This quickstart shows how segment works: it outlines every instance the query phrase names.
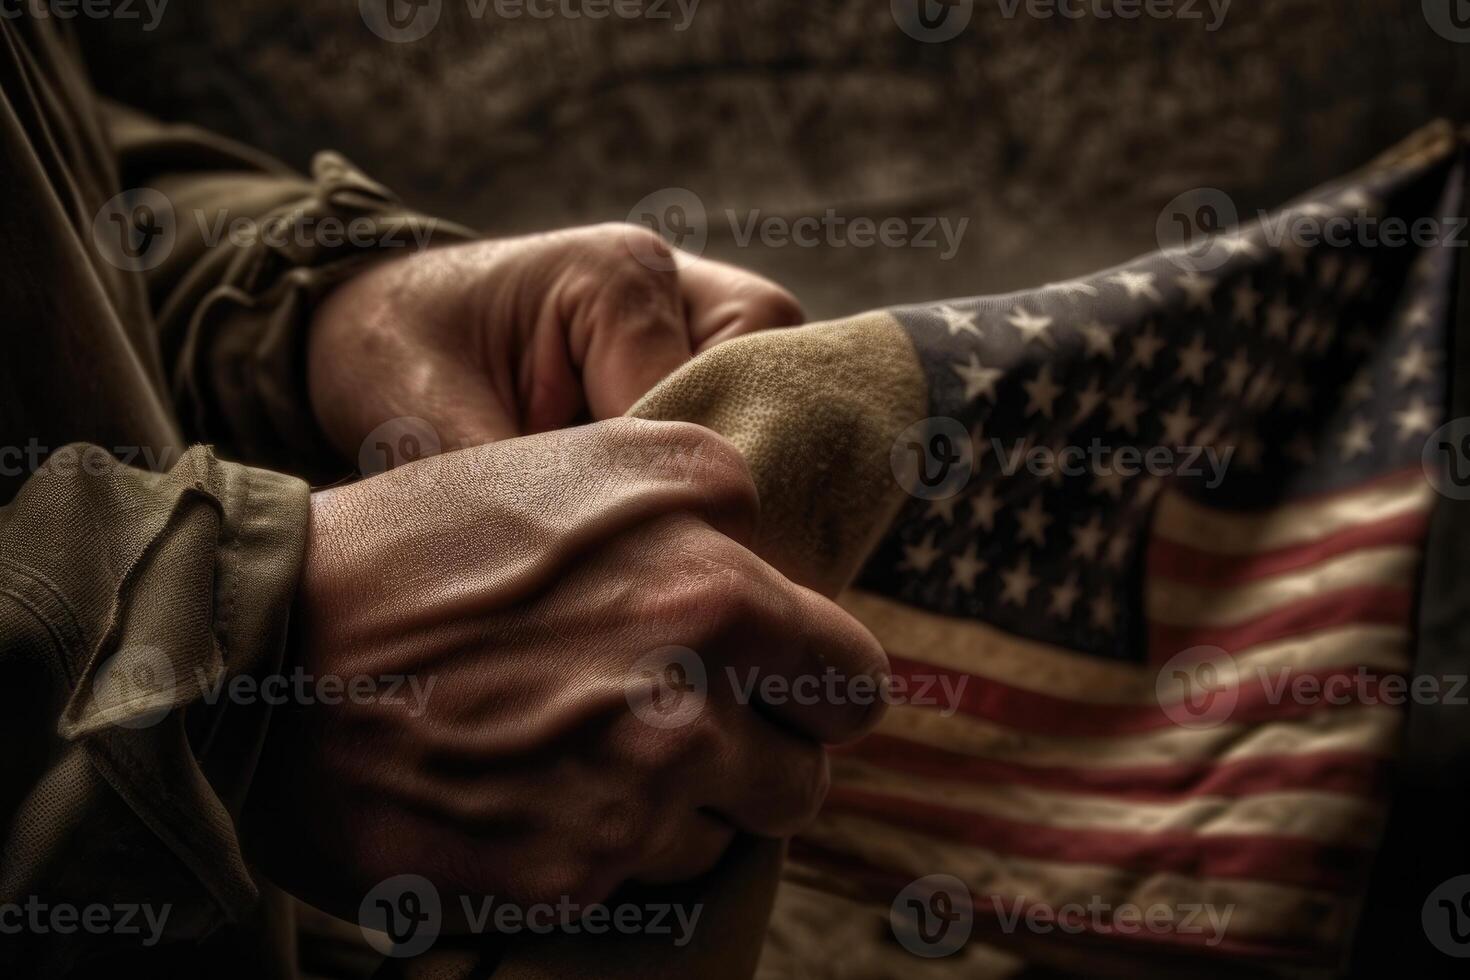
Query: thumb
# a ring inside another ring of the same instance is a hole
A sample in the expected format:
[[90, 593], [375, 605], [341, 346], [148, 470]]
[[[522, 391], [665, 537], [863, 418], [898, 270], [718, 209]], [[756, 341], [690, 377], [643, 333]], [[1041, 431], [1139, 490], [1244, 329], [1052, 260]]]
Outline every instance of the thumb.
[[580, 370], [588, 408], [596, 420], [620, 416], [664, 378], [692, 359], [692, 352], [677, 268], [651, 268], [635, 260], [630, 252], [627, 262], [620, 262], [583, 313], [585, 320], [580, 329], [573, 328], [573, 359]]

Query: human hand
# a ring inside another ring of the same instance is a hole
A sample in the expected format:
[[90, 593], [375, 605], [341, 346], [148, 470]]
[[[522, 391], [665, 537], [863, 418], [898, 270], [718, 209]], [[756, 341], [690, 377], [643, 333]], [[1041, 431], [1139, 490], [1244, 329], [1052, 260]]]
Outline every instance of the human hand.
[[[814, 816], [829, 783], [824, 745], [856, 738], [878, 720], [878, 703], [741, 703], [725, 668], [795, 678], [832, 672], [877, 683], [887, 669], [877, 640], [833, 602], [790, 582], [745, 548], [757, 518], [755, 490], [738, 451], [716, 434], [695, 425], [620, 419], [438, 456], [314, 496], [305, 568], [293, 617], [293, 664], [314, 677], [414, 676], [429, 693], [420, 705], [377, 702], [299, 705], [277, 710], [247, 807], [246, 838], [252, 854], [278, 884], [348, 919], [371, 884], [398, 873], [420, 873], [449, 893], [502, 896], [509, 901], [599, 901], [626, 881], [663, 882], [694, 877], [713, 865], [736, 833], [789, 836]], [[695, 651], [709, 681], [703, 698], [663, 687], [660, 651], [673, 645]]]
[[449, 450], [621, 415], [657, 382], [704, 349], [745, 333], [802, 322], [802, 308], [788, 292], [758, 275], [671, 249], [657, 234], [636, 224], [605, 224], [515, 238], [483, 241], [423, 252], [370, 267], [329, 294], [315, 314], [309, 335], [309, 386], [316, 417], [335, 448], [355, 460], [366, 436], [382, 423], [400, 417], [420, 417], [432, 425], [443, 449]]

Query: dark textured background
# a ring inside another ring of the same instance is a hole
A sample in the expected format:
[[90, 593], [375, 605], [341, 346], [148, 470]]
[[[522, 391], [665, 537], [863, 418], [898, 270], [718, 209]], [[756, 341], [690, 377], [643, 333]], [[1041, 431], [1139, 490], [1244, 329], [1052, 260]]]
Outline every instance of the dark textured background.
[[[979, 0], [969, 29], [948, 44], [918, 44], [898, 29], [885, 0], [702, 0], [688, 32], [677, 33], [669, 21], [473, 19], [465, 0], [446, 0], [440, 25], [421, 42], [391, 45], [368, 32], [354, 0], [172, 1], [156, 32], [118, 24], [91, 28], [92, 61], [113, 93], [167, 117], [193, 120], [261, 145], [302, 166], [317, 147], [337, 147], [417, 205], [497, 233], [624, 217], [643, 196], [671, 184], [694, 189], [714, 214], [708, 253], [756, 267], [791, 285], [818, 317], [892, 303], [1017, 288], [1089, 271], [1155, 247], [1155, 217], [1174, 195], [1199, 185], [1223, 188], [1249, 213], [1353, 167], [1436, 114], [1463, 119], [1470, 107], [1470, 45], [1450, 43], [1429, 29], [1418, 0], [1235, 0], [1220, 31], [1208, 34], [1202, 21], [1004, 18], [997, 0]], [[721, 213], [727, 208], [793, 217], [831, 207], [849, 215], [970, 217], [960, 255], [946, 263], [931, 249], [738, 248]]]

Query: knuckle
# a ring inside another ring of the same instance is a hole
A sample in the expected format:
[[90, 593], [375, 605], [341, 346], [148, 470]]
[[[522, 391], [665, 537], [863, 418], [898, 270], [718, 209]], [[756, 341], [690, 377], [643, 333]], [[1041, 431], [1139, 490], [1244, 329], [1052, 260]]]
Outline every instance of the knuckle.
[[830, 786], [830, 767], [827, 753], [819, 746], [814, 744], [792, 751], [788, 759], [780, 760], [776, 768], [779, 780], [775, 793], [780, 804], [771, 830], [777, 836], [790, 836], [810, 825], [820, 811]]
[[748, 555], [735, 553], [740, 547], [732, 542], [727, 542], [704, 556], [691, 590], [692, 596], [714, 637], [722, 637], [761, 621], [771, 615], [768, 591], [759, 575], [755, 573]]
[[679, 427], [671, 431], [666, 458], [671, 475], [701, 484], [722, 497], [742, 499], [752, 507], [758, 499], [755, 481], [749, 466], [740, 450], [726, 438], [712, 430], [692, 423], [669, 423]]
[[612, 222], [594, 227], [592, 239], [595, 248], [610, 260], [610, 267], [633, 281], [657, 283], [663, 288], [677, 281], [677, 273], [673, 259], [673, 249], [659, 233], [645, 226], [629, 222]]
[[628, 247], [661, 247], [665, 253], [671, 252], [671, 248], [662, 236], [649, 226], [630, 221], [609, 221], [589, 226], [586, 231], [590, 238], [610, 253], [617, 254], [622, 252]]
[[581, 904], [592, 904], [605, 901], [620, 883], [617, 876], [606, 874], [604, 863], [590, 857], [574, 858], [565, 854], [558, 860], [549, 860], [541, 863], [535, 876], [527, 876], [521, 901], [528, 905], [555, 903], [566, 898]]
[[647, 846], [648, 832], [648, 821], [642, 807], [627, 799], [617, 805], [602, 808], [586, 838], [587, 851], [598, 860], [626, 864], [635, 863], [643, 854]]
[[731, 441], [710, 429], [690, 422], [625, 419], [605, 430], [619, 459], [640, 477], [653, 477], [667, 484], [683, 485], [694, 492], [709, 509], [728, 513], [744, 525], [753, 526], [759, 510], [759, 494], [753, 474], [744, 456]]
[[635, 790], [646, 800], [664, 795], [669, 784], [684, 779], [690, 771], [717, 748], [719, 733], [703, 714], [688, 724], [665, 728], [655, 728], [645, 733], [629, 761]]
[[800, 324], [805, 321], [805, 313], [800, 303], [791, 293], [773, 283], [762, 282], [749, 288], [739, 302], [741, 310], [740, 317], [748, 329], [754, 330]]

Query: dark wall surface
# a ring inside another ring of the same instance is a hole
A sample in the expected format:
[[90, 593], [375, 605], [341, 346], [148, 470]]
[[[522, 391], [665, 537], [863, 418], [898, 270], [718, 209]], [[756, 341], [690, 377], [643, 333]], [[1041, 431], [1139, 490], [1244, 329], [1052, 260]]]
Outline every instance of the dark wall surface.
[[[710, 215], [708, 253], [756, 267], [793, 286], [817, 317], [893, 303], [1024, 287], [1089, 271], [1156, 247], [1155, 221], [1165, 203], [1190, 187], [1220, 187], [1248, 214], [1352, 168], [1436, 115], [1470, 115], [1470, 48], [1432, 30], [1418, 0], [1234, 0], [1217, 31], [1207, 1], [1186, 0], [1201, 19], [1037, 18], [1000, 0], [977, 0], [965, 31], [946, 43], [919, 43], [900, 30], [886, 0], [701, 0], [684, 31], [678, 6], [669, 0], [670, 19], [507, 18], [470, 0], [444, 0], [438, 25], [418, 42], [389, 44], [367, 29], [356, 0], [266, 0], [206, 3], [172, 0], [155, 31], [119, 23], [87, 27], [96, 71], [112, 93], [167, 117], [196, 121], [262, 146], [301, 166], [315, 147], [336, 147], [417, 205], [497, 233], [625, 217], [644, 195], [672, 185], [694, 190]], [[829, 206], [843, 216], [970, 219], [956, 256], [941, 260], [942, 248], [740, 246], [730, 227], [752, 217], [822, 215]]]

